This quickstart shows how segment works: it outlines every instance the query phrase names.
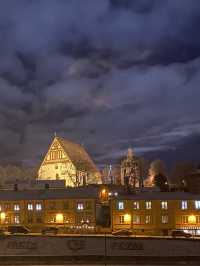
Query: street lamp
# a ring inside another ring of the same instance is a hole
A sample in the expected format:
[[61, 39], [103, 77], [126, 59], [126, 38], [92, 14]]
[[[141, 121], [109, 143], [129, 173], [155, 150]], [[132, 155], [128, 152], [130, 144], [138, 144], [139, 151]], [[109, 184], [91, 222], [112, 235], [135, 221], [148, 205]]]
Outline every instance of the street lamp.
[[63, 223], [63, 214], [59, 213], [57, 214], [56, 215], [56, 223]]
[[196, 222], [196, 216], [194, 215], [190, 215], [188, 218], [188, 223], [193, 224], [197, 223]]
[[0, 215], [1, 223], [4, 223], [6, 216], [5, 212], [1, 212]]
[[131, 215], [126, 213], [124, 216], [124, 219], [125, 223], [129, 224], [131, 221]]

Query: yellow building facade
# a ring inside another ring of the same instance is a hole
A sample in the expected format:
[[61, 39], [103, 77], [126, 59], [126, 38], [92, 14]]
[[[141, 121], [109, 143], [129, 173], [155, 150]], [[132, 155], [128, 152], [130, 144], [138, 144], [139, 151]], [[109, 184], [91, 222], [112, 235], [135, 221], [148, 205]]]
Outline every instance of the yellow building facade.
[[148, 193], [140, 193], [137, 195], [121, 197], [120, 199], [116, 199], [112, 201], [112, 206], [111, 210], [112, 214], [112, 230], [127, 229], [131, 229], [135, 235], [168, 235], [172, 230], [177, 229], [184, 230], [196, 234], [200, 234], [200, 196], [193, 194], [182, 192], [150, 192]]
[[[57, 190], [51, 190], [43, 191], [45, 190], [29, 191], [1, 191], [0, 200], [0, 224], [3, 229], [10, 225], [21, 225], [26, 226], [34, 232], [40, 232], [44, 226], [55, 226], [60, 228], [62, 232], [76, 232], [81, 231], [94, 232], [96, 223], [95, 206], [96, 208], [96, 198], [91, 192], [90, 196], [86, 191], [81, 189], [75, 191], [67, 189], [61, 189]], [[10, 199], [4, 194], [9, 192], [10, 196]]]
[[[128, 229], [132, 231], [133, 235], [152, 235], [157, 236], [170, 235], [172, 230], [177, 229], [184, 230], [195, 235], [200, 235], [200, 195], [182, 192], [139, 192], [135, 194], [125, 194], [115, 191], [114, 193], [105, 187], [96, 186], [87, 186], [85, 187], [58, 189], [28, 190], [24, 191], [16, 190], [0, 190], [0, 226], [5, 229], [10, 225], [24, 225], [31, 229], [32, 232], [40, 232], [43, 227], [48, 226], [54, 226], [59, 227], [60, 231], [64, 233], [90, 232], [95, 233], [111, 232], [123, 229]], [[108, 223], [105, 219], [109, 219]]]
[[75, 187], [83, 185], [84, 183], [89, 184], [94, 183], [101, 184], [101, 177], [100, 173], [91, 158], [82, 146], [65, 139], [56, 136], [53, 141], [39, 168], [38, 175], [38, 180], [65, 180], [66, 186]]

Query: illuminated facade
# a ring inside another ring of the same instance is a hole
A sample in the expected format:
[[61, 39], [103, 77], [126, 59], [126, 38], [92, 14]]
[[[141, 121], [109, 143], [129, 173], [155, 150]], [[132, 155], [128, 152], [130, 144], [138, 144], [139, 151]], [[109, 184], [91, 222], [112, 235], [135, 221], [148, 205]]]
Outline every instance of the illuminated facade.
[[38, 180], [65, 180], [66, 186], [74, 187], [83, 185], [84, 184], [89, 184], [93, 183], [100, 184], [101, 182], [101, 177], [99, 171], [90, 157], [83, 147], [80, 145], [59, 137], [55, 137], [41, 165], [38, 172]]
[[74, 189], [69, 189], [46, 190], [18, 191], [9, 191], [10, 197], [7, 197], [7, 191], [2, 191], [0, 197], [0, 221], [1, 227], [5, 227], [9, 225], [24, 225], [30, 228], [34, 232], [40, 231], [43, 226], [56, 226], [61, 227], [61, 231], [66, 232], [76, 232], [85, 229], [88, 231], [94, 232], [96, 223], [95, 212], [95, 208], [97, 200], [95, 196], [99, 193], [95, 191], [88, 193], [87, 189], [81, 188]]
[[170, 234], [170, 230], [177, 229], [188, 231], [194, 234], [200, 234], [200, 196], [194, 194], [182, 192], [147, 192], [145, 193], [140, 193], [119, 198], [112, 201], [112, 229], [116, 230], [124, 228], [132, 230], [134, 234], [147, 235], [166, 235]]
[[139, 192], [135, 194], [124, 194], [117, 190], [113, 193], [105, 186], [88, 186], [75, 188], [16, 191], [10, 191], [4, 190], [0, 191], [0, 224], [3, 229], [10, 225], [24, 225], [31, 229], [32, 232], [40, 232], [44, 226], [54, 226], [59, 227], [60, 232], [67, 233], [95, 232], [99, 233], [115, 231], [121, 229], [130, 229], [136, 235], [170, 235], [172, 230], [177, 229], [188, 231], [196, 235], [200, 235], [200, 195], [182, 192]]
[[135, 188], [136, 187], [140, 187], [141, 185], [141, 172], [139, 159], [134, 155], [133, 150], [129, 148], [127, 153], [127, 157], [121, 162], [121, 184], [123, 185], [127, 185]]

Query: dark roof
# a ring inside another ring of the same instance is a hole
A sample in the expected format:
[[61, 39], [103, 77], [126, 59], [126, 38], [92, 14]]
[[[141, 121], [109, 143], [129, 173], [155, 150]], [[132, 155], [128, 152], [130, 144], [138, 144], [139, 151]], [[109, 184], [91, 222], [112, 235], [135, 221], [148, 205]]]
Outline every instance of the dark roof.
[[62, 138], [58, 137], [57, 138], [58, 140], [61, 145], [78, 170], [82, 170], [92, 172], [98, 172], [98, 170], [91, 158], [84, 148], [84, 147], [78, 144]]
[[135, 194], [120, 194], [118, 197], [118, 199], [131, 200], [200, 200], [200, 194], [196, 194], [185, 192], [143, 192], [139, 193], [139, 192]]
[[12, 190], [0, 190], [0, 201], [31, 200], [35, 200], [56, 199], [86, 199], [96, 199], [98, 198], [99, 188], [95, 187], [80, 187], [78, 188], [55, 189], [46, 189], [40, 190], [42, 189], [34, 190], [16, 190], [18, 191]]
[[[90, 185], [85, 187], [70, 188], [60, 189], [54, 189], [22, 190], [0, 190], [0, 201], [10, 201], [27, 200], [31, 200], [62, 199], [75, 199], [79, 200], [84, 199], [98, 199], [100, 190], [102, 189], [102, 186], [94, 185]], [[119, 191], [118, 196], [114, 197], [114, 199], [119, 200], [200, 200], [200, 194], [195, 194], [184, 192], [139, 192], [135, 194], [130, 194], [124, 193], [120, 190], [112, 190], [115, 191]]]

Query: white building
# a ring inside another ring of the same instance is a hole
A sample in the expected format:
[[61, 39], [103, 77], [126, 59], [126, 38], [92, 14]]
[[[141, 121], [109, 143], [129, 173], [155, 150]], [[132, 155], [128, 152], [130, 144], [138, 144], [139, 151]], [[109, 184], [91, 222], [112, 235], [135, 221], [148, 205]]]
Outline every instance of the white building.
[[99, 184], [101, 183], [101, 176], [99, 171], [90, 157], [83, 147], [81, 145], [74, 143], [70, 141], [56, 136], [53, 141], [47, 153], [44, 158], [44, 159], [40, 166], [38, 173], [38, 180], [65, 180], [66, 186], [70, 186], [72, 187], [79, 186], [85, 184], [90, 184], [94, 183]]

